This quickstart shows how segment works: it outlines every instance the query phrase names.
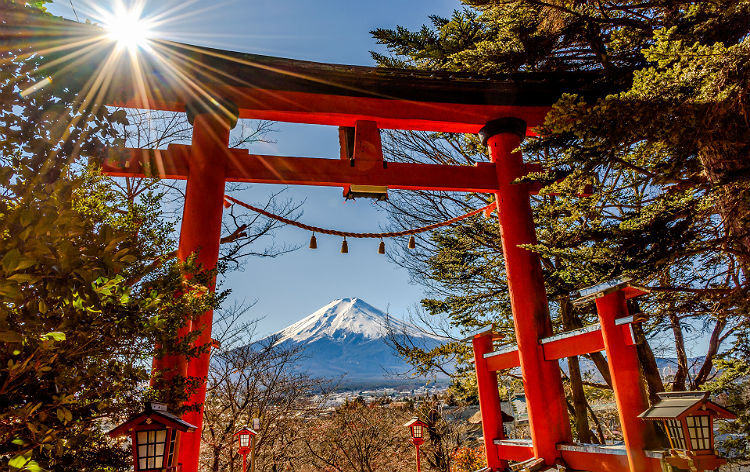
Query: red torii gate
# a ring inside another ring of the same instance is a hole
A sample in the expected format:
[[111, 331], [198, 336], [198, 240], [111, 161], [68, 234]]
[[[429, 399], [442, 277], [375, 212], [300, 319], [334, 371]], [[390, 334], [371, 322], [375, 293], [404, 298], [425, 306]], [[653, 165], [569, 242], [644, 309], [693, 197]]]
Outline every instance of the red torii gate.
[[[184, 259], [199, 249], [198, 262], [208, 269], [217, 265], [225, 181], [341, 186], [361, 184], [399, 188], [496, 193], [496, 197], [519, 350], [519, 361], [524, 374], [534, 454], [551, 464], [560, 456], [556, 444], [571, 442], [572, 438], [558, 362], [546, 360], [537, 341], [552, 334], [539, 256], [518, 246], [537, 243], [529, 197], [532, 186], [513, 182], [536, 168], [527, 167], [517, 149], [529, 128], [540, 124], [553, 102], [566, 90], [573, 90], [586, 77], [526, 74], [497, 81], [465, 75], [330, 65], [226, 52], [161, 42], [177, 69], [189, 71], [189, 82], [161, 83], [172, 74], [162, 64], [146, 62], [141, 69], [146, 81], [147, 104], [143, 102], [143, 91], [126, 83], [112, 87], [120, 92], [110, 104], [161, 110], [188, 111], [194, 123], [192, 146], [171, 146], [166, 152], [135, 150], [133, 158], [120, 167], [104, 166], [110, 175], [135, 177], [150, 175], [188, 179], [178, 256]], [[228, 149], [230, 129], [237, 117], [355, 127], [353, 159], [318, 159], [260, 156]], [[489, 148], [492, 163], [471, 167], [384, 163], [377, 130], [384, 128], [449, 132], [480, 133]], [[196, 471], [203, 411], [185, 414], [185, 420], [198, 426], [196, 433], [185, 436], [180, 459], [186, 472]], [[206, 377], [208, 369], [208, 353], [182, 366], [171, 365], [172, 360], [156, 360], [155, 369], [179, 368], [187, 376]], [[201, 329], [199, 345], [211, 342], [211, 311], [185, 329]], [[190, 402], [203, 405], [205, 384], [191, 397]], [[487, 457], [493, 470], [503, 468], [506, 463]], [[487, 441], [495, 439], [487, 432]]]
[[[538, 344], [544, 360], [557, 362], [561, 359], [606, 350], [615, 399], [624, 441], [624, 447], [603, 447], [596, 445], [587, 445], [558, 443], [556, 447], [564, 463], [577, 469], [596, 471], [661, 471], [661, 453], [645, 451], [650, 431], [637, 416], [648, 406], [641, 387], [639, 363], [635, 346], [636, 342], [630, 326], [635, 320], [628, 312], [626, 300], [648, 293], [646, 289], [632, 286], [626, 281], [617, 280], [584, 290], [574, 304], [595, 301], [600, 320], [599, 324], [538, 339]], [[495, 347], [493, 341], [497, 336], [490, 326], [466, 338], [472, 341], [475, 367], [479, 389], [480, 402], [483, 411], [500, 410], [497, 377], [498, 372], [520, 366], [520, 343]], [[503, 424], [499, 416], [485, 418], [483, 414], [483, 430], [495, 432], [491, 447], [485, 435], [485, 444], [488, 456], [496, 454], [498, 462], [507, 459], [522, 461], [534, 457], [533, 445], [524, 440], [503, 439]], [[524, 388], [526, 381], [524, 372]]]
[[[513, 183], [519, 178], [540, 168], [524, 162], [518, 147], [531, 128], [540, 125], [551, 106], [563, 93], [590, 89], [596, 74], [516, 74], [492, 79], [465, 74], [333, 65], [216, 50], [163, 41], [153, 41], [151, 54], [142, 54], [136, 62], [122, 59], [110, 76], [106, 104], [151, 110], [186, 111], [193, 125], [192, 146], [174, 145], [165, 150], [131, 150], [131, 158], [122, 163], [106, 162], [103, 170], [110, 175], [126, 177], [154, 176], [188, 180], [178, 254], [182, 260], [199, 250], [198, 261], [206, 270], [215, 267], [218, 258], [225, 185], [226, 181], [335, 186], [366, 185], [392, 188], [494, 193], [496, 200], [518, 347], [502, 361], [522, 369], [531, 434], [531, 445], [514, 447], [503, 443], [496, 377], [488, 374], [496, 368], [479, 369], [496, 361], [484, 361], [484, 355], [494, 351], [491, 337], [477, 335], [475, 345], [483, 360], [477, 366], [488, 465], [494, 470], [505, 469], [507, 461], [538, 456], [551, 465], [563, 457], [559, 446], [573, 443], [558, 361], [540, 341], [553, 335], [539, 256], [519, 246], [537, 243], [529, 195], [537, 190], [533, 183]], [[247, 151], [228, 149], [230, 131], [239, 117], [336, 126], [342, 127], [342, 154], [339, 160], [253, 155]], [[390, 163], [384, 162], [378, 129], [425, 130], [439, 132], [479, 133], [489, 150], [492, 162], [469, 166]], [[195, 433], [183, 435], [180, 457], [184, 472], [197, 472], [206, 383], [188, 400], [201, 410], [184, 414], [184, 420], [198, 427]], [[205, 354], [186, 363], [178, 359], [155, 359], [153, 369], [206, 378], [210, 357]], [[201, 329], [198, 346], [211, 342], [212, 311], [185, 326], [181, 334]], [[589, 471], [628, 470], [627, 464], [613, 468], [609, 464]], [[620, 333], [613, 320], [603, 332]], [[85, 75], [88, 71], [79, 64], [76, 73]], [[354, 130], [353, 150], [348, 138]], [[615, 396], [622, 387], [615, 382]]]

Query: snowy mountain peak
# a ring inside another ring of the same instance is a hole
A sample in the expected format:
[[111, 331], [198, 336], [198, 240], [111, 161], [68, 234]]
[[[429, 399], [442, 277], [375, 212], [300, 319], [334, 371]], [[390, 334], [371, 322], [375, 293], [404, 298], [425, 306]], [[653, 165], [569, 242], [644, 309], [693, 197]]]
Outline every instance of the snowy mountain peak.
[[277, 333], [280, 337], [278, 342], [289, 340], [297, 342], [307, 342], [319, 339], [326, 338], [345, 340], [351, 338], [379, 339], [387, 336], [387, 323], [393, 324], [397, 329], [403, 329], [404, 323], [393, 318], [389, 318], [386, 314], [359, 298], [343, 298], [331, 302], [305, 318]]
[[383, 338], [386, 334], [386, 314], [359, 298], [343, 298], [331, 302], [310, 315], [279, 332], [279, 342], [290, 340], [297, 342], [307, 342], [325, 338], [341, 339], [354, 336], [372, 339]]
[[410, 367], [398, 355], [388, 341], [389, 327], [393, 328], [397, 336], [407, 333], [411, 342], [428, 350], [445, 342], [444, 338], [424, 333], [415, 326], [388, 315], [359, 298], [343, 298], [332, 301], [310, 315], [271, 336], [277, 345], [300, 349], [305, 353], [294, 368], [298, 371], [320, 378], [344, 378], [353, 385], [382, 385], [386, 382], [403, 383], [403, 379], [395, 380], [392, 376], [409, 372]]

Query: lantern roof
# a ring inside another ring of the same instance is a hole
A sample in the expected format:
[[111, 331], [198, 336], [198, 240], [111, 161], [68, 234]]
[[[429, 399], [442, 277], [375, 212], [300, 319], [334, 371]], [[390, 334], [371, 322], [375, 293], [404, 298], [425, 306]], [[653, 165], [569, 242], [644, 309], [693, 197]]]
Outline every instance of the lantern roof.
[[[112, 437], [116, 437], [126, 435], [135, 427], [144, 424], [150, 424], [157, 423], [170, 428], [183, 432], [192, 432], [196, 430], [195, 426], [168, 412], [165, 405], [160, 403], [147, 403], [144, 411], [132, 417], [122, 424], [111, 430], [107, 434]], [[147, 422], [151, 419], [151, 423]]]
[[254, 430], [248, 427], [249, 426], [245, 426], [242, 428], [233, 435], [236, 436], [237, 436], [243, 433], [248, 433], [253, 436], [257, 435], [258, 433]]
[[657, 394], [661, 400], [638, 416], [646, 420], [652, 420], [681, 419], [701, 411], [707, 411], [719, 418], [733, 419], [737, 416], [728, 410], [713, 402], [709, 398], [709, 392], [685, 391], [678, 392], [661, 392]]
[[428, 425], [415, 416], [410, 421], [402, 426], [409, 427], [416, 425], [419, 425], [427, 427]]

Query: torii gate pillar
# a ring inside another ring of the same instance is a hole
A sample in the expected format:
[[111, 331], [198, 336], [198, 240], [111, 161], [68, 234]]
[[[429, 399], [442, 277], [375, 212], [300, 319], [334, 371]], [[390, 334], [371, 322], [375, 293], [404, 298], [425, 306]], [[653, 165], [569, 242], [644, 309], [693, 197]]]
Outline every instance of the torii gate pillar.
[[526, 174], [522, 154], [517, 149], [526, 133], [526, 122], [515, 118], [503, 118], [489, 122], [479, 133], [483, 141], [488, 147], [491, 159], [496, 165], [498, 184], [496, 197], [507, 277], [519, 357], [527, 403], [529, 422], [535, 456], [543, 459], [551, 466], [560, 455], [556, 447], [557, 443], [572, 442], [572, 437], [561, 377], [557, 361], [546, 361], [539, 340], [553, 333], [539, 255], [519, 246], [537, 243], [532, 211], [530, 203], [530, 189], [528, 184], [516, 184], [515, 180]]
[[[219, 110], [201, 110], [194, 116], [193, 125], [192, 150], [188, 163], [189, 168], [177, 258], [184, 261], [196, 252], [196, 261], [203, 270], [213, 270], [218, 263], [225, 185], [225, 169], [230, 155], [228, 150], [230, 129], [236, 120]], [[182, 464], [182, 472], [198, 472], [200, 445], [207, 377], [210, 358], [210, 352], [206, 352], [188, 361], [185, 375], [203, 379], [196, 390], [187, 401], [187, 406], [197, 406], [196, 411], [188, 411], [183, 416], [184, 420], [196, 426], [194, 433], [182, 433], [178, 462]], [[183, 331], [201, 331], [193, 345], [204, 346], [211, 343], [213, 311], [207, 311], [192, 322], [187, 321]], [[211, 290], [215, 290], [215, 281], [210, 286]], [[160, 368], [158, 359], [154, 367]]]
[[495, 439], [504, 439], [504, 433], [502, 416], [501, 401], [499, 394], [497, 374], [489, 369], [484, 355], [493, 351], [493, 333], [491, 331], [474, 337], [472, 344], [475, 360], [475, 366], [482, 425], [482, 429], [485, 445], [485, 451], [488, 468], [492, 471], [506, 470], [508, 466], [507, 460], [502, 459], [494, 442]]
[[646, 424], [638, 415], [649, 407], [641, 387], [640, 372], [640, 366], [635, 345], [625, 345], [621, 336], [616, 335], [616, 320], [625, 317], [629, 314], [625, 295], [622, 289], [611, 293], [604, 294], [595, 300], [600, 322], [601, 330], [613, 385], [613, 390], [618, 412], [629, 465], [631, 472], [636, 472], [648, 469], [648, 460], [645, 454], [649, 431]]

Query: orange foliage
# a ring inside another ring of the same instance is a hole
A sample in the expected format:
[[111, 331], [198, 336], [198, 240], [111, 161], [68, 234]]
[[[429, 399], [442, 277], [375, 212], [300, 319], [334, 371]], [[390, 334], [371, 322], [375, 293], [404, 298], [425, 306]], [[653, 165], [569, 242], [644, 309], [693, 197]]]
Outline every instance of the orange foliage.
[[456, 448], [451, 454], [451, 472], [472, 472], [480, 469], [486, 467], [486, 461], [483, 448], [484, 447], [480, 446], [475, 448], [465, 447]]

